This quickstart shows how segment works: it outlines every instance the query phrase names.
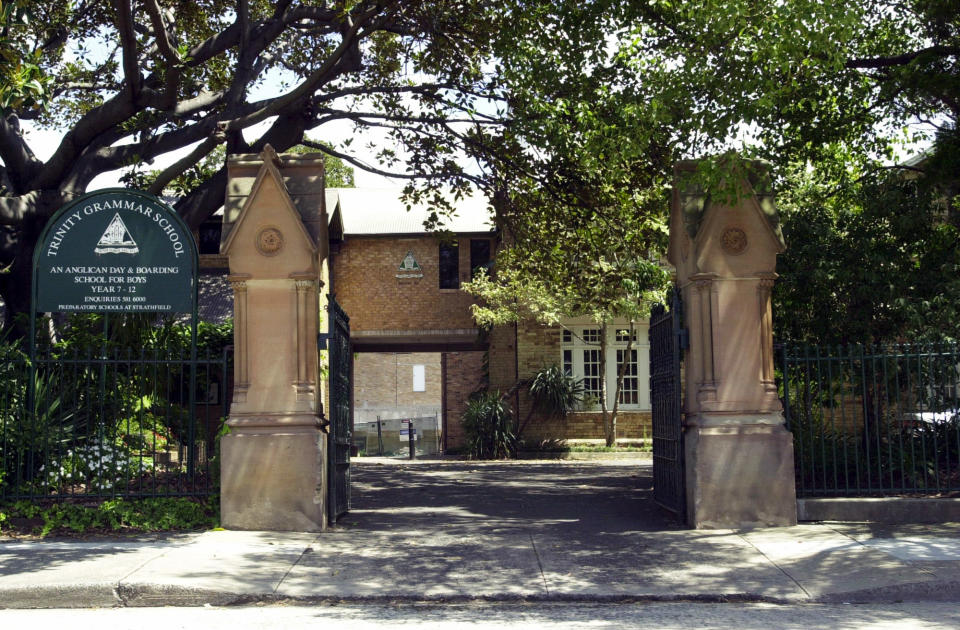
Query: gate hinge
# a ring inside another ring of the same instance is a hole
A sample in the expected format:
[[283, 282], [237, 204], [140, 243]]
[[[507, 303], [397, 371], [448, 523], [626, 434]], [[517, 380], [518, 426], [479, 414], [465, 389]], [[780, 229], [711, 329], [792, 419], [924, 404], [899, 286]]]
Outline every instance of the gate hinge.
[[317, 340], [317, 344], [318, 350], [327, 350], [327, 341], [331, 338], [331, 334], [328, 332], [326, 333], [318, 333]]
[[688, 329], [684, 328], [677, 329], [677, 333], [680, 349], [685, 350], [689, 348], [689, 336]]

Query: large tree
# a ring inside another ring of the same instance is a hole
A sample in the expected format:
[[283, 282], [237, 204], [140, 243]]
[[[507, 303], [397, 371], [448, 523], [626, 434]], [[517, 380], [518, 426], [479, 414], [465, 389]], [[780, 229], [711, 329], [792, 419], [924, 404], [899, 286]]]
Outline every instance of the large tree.
[[[854, 0], [844, 3], [797, 0], [775, 3], [758, 0], [543, 1], [515, 0], [350, 1], [180, 0], [19, 0], [0, 26], [0, 63], [17, 69], [19, 79], [0, 84], [1, 225], [0, 264], [12, 265], [0, 278], [0, 293], [15, 311], [25, 310], [30, 249], [42, 223], [58, 206], [81, 193], [98, 174], [122, 168], [149, 170], [151, 162], [175, 150], [189, 151], [145, 185], [157, 192], [222, 144], [228, 152], [258, 151], [268, 142], [280, 151], [299, 144], [308, 130], [323, 139], [325, 126], [346, 121], [386, 134], [372, 164], [357, 159], [356, 147], [314, 147], [361, 167], [423, 180], [411, 198], [437, 199], [436, 186], [476, 184], [492, 195], [499, 222], [530, 257], [513, 256], [514, 270], [553, 283], [579, 274], [571, 263], [614, 265], [621, 277], [642, 285], [656, 278], [640, 253], [662, 242], [663, 195], [674, 160], [722, 151], [742, 142], [748, 156], [772, 159], [776, 168], [812, 161], [843, 179], [853, 158], [862, 163], [885, 155], [905, 124], [925, 121], [955, 135], [957, 115], [958, 0]], [[176, 210], [194, 226], [216, 209], [224, 195], [225, 173], [221, 166], [181, 198]], [[40, 161], [19, 129], [23, 120], [66, 131], [61, 144], [48, 160]], [[262, 122], [269, 128], [250, 142], [242, 132]], [[705, 184], [720, 182], [723, 173], [704, 169]]]
[[780, 340], [823, 344], [890, 343], [960, 339], [960, 206], [950, 190], [956, 187], [960, 155], [952, 154], [953, 177], [946, 181], [935, 174], [943, 167], [932, 162], [951, 157], [949, 152], [942, 151], [924, 161], [922, 174], [908, 168], [868, 174], [842, 187], [813, 169], [799, 169], [788, 176], [789, 186], [780, 197], [782, 227], [791, 246], [778, 262], [779, 281], [774, 296], [776, 332]]
[[[372, 163], [361, 162], [356, 153], [315, 142], [311, 147], [356, 165], [405, 177], [440, 177], [455, 184], [463, 170], [454, 158], [466, 128], [498, 123], [496, 80], [483, 66], [490, 58], [490, 42], [500, 13], [479, 0], [436, 0], [432, 2], [248, 0], [44, 0], [5, 3], [0, 35], [0, 63], [19, 72], [22, 80], [0, 82], [0, 160], [0, 223], [3, 227], [0, 264], [9, 268], [0, 275], [0, 293], [14, 312], [26, 311], [32, 246], [45, 220], [61, 205], [84, 192], [97, 175], [125, 168], [150, 173], [136, 181], [156, 193], [223, 145], [229, 153], [258, 152], [268, 143], [281, 152], [302, 142], [307, 131], [344, 120], [386, 133], [389, 140]], [[197, 225], [221, 204], [226, 186], [223, 164], [182, 196], [175, 207], [189, 225]], [[23, 122], [64, 131], [62, 141], [49, 159], [40, 160], [22, 130]], [[188, 152], [157, 172], [152, 162], [174, 151]], [[257, 139], [248, 142], [243, 132], [262, 122], [268, 127]], [[397, 155], [410, 158], [399, 164]]]

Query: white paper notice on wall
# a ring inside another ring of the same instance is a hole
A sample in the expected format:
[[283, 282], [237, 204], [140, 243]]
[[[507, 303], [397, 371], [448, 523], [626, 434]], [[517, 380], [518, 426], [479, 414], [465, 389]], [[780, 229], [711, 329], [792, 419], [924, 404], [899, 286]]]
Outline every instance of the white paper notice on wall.
[[413, 392], [425, 392], [425, 365], [413, 365]]

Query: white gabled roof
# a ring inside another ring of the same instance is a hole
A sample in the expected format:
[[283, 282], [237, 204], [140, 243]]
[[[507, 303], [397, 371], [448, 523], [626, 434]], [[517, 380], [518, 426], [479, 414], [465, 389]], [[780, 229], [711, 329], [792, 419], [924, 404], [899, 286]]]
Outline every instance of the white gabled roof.
[[[337, 213], [342, 222], [344, 235], [425, 234], [424, 221], [429, 215], [430, 209], [428, 205], [414, 206], [408, 211], [405, 204], [401, 199], [403, 187], [388, 188], [327, 188], [326, 193], [326, 209], [333, 222]], [[443, 221], [443, 227], [454, 233], [480, 233], [493, 231], [492, 210], [488, 199], [477, 193], [454, 201], [452, 195], [447, 196], [455, 210], [455, 215]]]

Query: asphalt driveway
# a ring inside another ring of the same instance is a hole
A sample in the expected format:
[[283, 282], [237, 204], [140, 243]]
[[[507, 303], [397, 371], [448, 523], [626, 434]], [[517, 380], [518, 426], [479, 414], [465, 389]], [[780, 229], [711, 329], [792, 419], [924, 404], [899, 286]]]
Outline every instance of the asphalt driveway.
[[678, 530], [681, 526], [672, 515], [655, 504], [652, 495], [652, 467], [649, 460], [582, 461], [529, 461], [519, 460], [499, 462], [415, 461], [380, 458], [354, 458], [352, 466], [352, 510], [338, 525], [346, 529], [376, 531], [387, 529], [441, 530], [466, 529], [474, 533], [523, 529], [543, 534], [576, 538], [644, 531]]

